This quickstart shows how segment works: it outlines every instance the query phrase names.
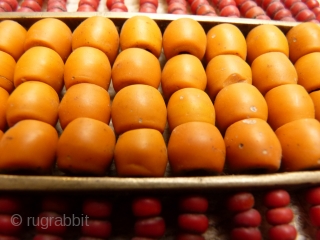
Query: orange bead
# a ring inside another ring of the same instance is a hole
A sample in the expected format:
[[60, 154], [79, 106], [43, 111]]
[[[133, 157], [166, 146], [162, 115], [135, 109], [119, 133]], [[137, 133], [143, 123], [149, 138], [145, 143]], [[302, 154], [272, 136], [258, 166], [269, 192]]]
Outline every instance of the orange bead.
[[112, 65], [118, 53], [119, 47], [119, 34], [117, 29], [114, 23], [108, 18], [101, 16], [93, 16], [86, 19], [77, 26], [73, 32], [72, 39], [72, 50], [84, 46], [88, 46], [97, 48], [104, 52], [108, 57], [111, 64]]
[[227, 130], [224, 137], [226, 148], [226, 171], [239, 173], [260, 171], [267, 172], [275, 172], [280, 168], [282, 152], [280, 142], [272, 129], [265, 120], [257, 118], [248, 118], [250, 119], [241, 120], [231, 125]]
[[116, 134], [121, 134], [127, 131], [140, 128], [150, 128], [155, 129], [162, 133], [165, 128], [167, 120], [167, 112], [165, 103], [163, 98], [161, 94], [158, 90], [153, 87], [147, 85], [141, 84], [134, 84], [126, 87], [120, 90], [115, 96], [112, 103], [111, 109], [111, 113], [112, 121]]
[[13, 20], [4, 20], [0, 22], [0, 50], [5, 52], [12, 56], [15, 60], [16, 62], [24, 52], [24, 44], [27, 32], [27, 31], [22, 25], [17, 22]]
[[101, 87], [94, 84], [86, 83], [81, 83], [72, 86], [67, 90], [60, 103], [59, 108], [59, 119], [62, 130], [72, 121], [77, 118], [82, 117], [92, 118], [103, 122], [109, 125], [110, 119], [111, 106], [110, 99], [110, 95], [106, 90]]
[[90, 118], [84, 118], [80, 117], [69, 123], [62, 133], [59, 139], [57, 149], [57, 165], [60, 170], [69, 174], [88, 175], [105, 175], [112, 161], [114, 152], [115, 143], [116, 141], [114, 131], [106, 123]]
[[220, 132], [214, 125], [203, 122], [187, 122], [176, 127], [171, 133], [168, 144], [168, 156], [170, 167], [174, 175], [210, 175], [220, 173], [222, 172], [224, 167], [226, 150], [225, 149], [225, 144]]
[[45, 18], [37, 21], [28, 29], [25, 41], [24, 46], [25, 51], [35, 46], [42, 46], [50, 48], [57, 52], [65, 63], [72, 50], [71, 47], [72, 36], [72, 32], [66, 23], [58, 19], [52, 18]]
[[115, 147], [114, 158], [116, 169], [117, 175], [121, 177], [162, 177], [164, 176], [168, 160], [167, 153], [166, 144], [162, 135], [159, 131], [153, 129], [147, 128], [138, 129], [130, 130], [120, 135], [118, 139]]
[[64, 62], [56, 51], [46, 47], [38, 46], [31, 48], [24, 53], [17, 62], [15, 69], [14, 76], [14, 83], [15, 87], [19, 86], [22, 83], [28, 81], [39, 81], [45, 83], [49, 85], [55, 89], [57, 93], [60, 93], [63, 87]]
[[143, 49], [139, 48], [128, 48], [119, 53], [113, 65], [112, 70], [112, 81], [114, 89], [117, 92], [123, 88], [130, 85], [135, 84], [145, 84], [153, 87], [157, 89], [159, 87], [161, 79], [161, 66], [159, 60], [151, 53]]
[[157, 58], [159, 58], [162, 50], [162, 32], [157, 24], [154, 20], [147, 16], [134, 16], [127, 19], [123, 25], [121, 29], [120, 36], [120, 46], [122, 51], [129, 48], [139, 48], [144, 49], [150, 52]]
[[210, 60], [206, 68], [207, 82], [207, 90], [208, 94], [212, 100], [214, 100], [219, 91], [225, 87], [231, 84], [242, 82], [252, 84], [252, 74], [251, 69], [247, 62], [238, 56], [234, 55], [218, 55]]
[[171, 131], [176, 127], [184, 123], [197, 121], [200, 122], [206, 122], [215, 125], [215, 111], [214, 106], [209, 97], [204, 91], [194, 88], [184, 88], [177, 91], [173, 94], [169, 100], [167, 105], [168, 119], [168, 124]]
[[95, 84], [107, 90], [108, 90], [110, 85], [111, 79], [111, 66], [107, 56], [101, 50], [91, 47], [79, 47], [72, 52], [68, 58], [65, 64], [64, 71], [64, 80], [65, 86], [67, 90], [75, 84], [82, 83], [90, 83]]
[[59, 97], [57, 93], [53, 88], [46, 84], [41, 82], [31, 81], [27, 81], [18, 86], [12, 93], [9, 97], [7, 102], [6, 117], [9, 127], [13, 126], [18, 122], [22, 120], [28, 119], [32, 119], [42, 121], [54, 126], [56, 125], [58, 118]]
[[275, 130], [286, 123], [296, 120], [304, 118], [315, 118], [315, 110], [313, 102], [311, 98], [305, 89], [301, 86], [297, 84], [287, 84], [271, 89], [265, 96], [268, 107], [268, 122], [273, 129]]
[[281, 144], [282, 148], [282, 162], [281, 169], [284, 171], [296, 171], [305, 170], [320, 169], [320, 163], [319, 161], [320, 157], [320, 124], [318, 120], [314, 119], [301, 119], [294, 121], [290, 122], [278, 128], [275, 132]]
[[207, 78], [205, 70], [200, 60], [196, 57], [192, 55], [188, 54], [181, 54], [176, 56], [175, 56], [170, 59], [166, 62], [162, 71], [161, 80], [161, 85], [162, 89], [165, 99], [169, 99], [172, 94], [178, 90], [185, 88], [196, 88], [201, 90], [205, 90], [207, 83]]
[[36, 120], [24, 120], [19, 122], [13, 127], [6, 131], [0, 141], [0, 170], [7, 173], [16, 172], [20, 172], [36, 174], [51, 174], [55, 160], [55, 156], [58, 139], [58, 133], [54, 127], [44, 122]]
[[232, 124], [240, 120], [251, 118], [259, 118], [263, 120], [267, 121], [268, 115], [268, 107], [266, 102], [263, 96], [258, 89], [250, 84], [244, 83], [238, 83], [227, 86], [220, 91], [217, 96], [214, 103], [214, 107], [216, 112], [216, 124], [219, 129], [224, 133], [227, 128]]
[[207, 42], [206, 34], [201, 24], [195, 20], [190, 18], [180, 18], [175, 20], [171, 21], [165, 29], [163, 35], [163, 39], [162, 43], [164, 54], [167, 60], [179, 54], [184, 53], [188, 53], [193, 55], [202, 60], [205, 54]]

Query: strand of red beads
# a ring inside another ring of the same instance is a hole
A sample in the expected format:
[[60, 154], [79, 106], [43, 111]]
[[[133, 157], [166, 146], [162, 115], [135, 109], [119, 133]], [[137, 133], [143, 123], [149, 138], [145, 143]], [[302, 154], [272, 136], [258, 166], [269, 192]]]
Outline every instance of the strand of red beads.
[[80, 0], [78, 4], [77, 12], [95, 12], [97, 11], [99, 6], [100, 0]]
[[257, 19], [270, 20], [270, 17], [266, 14], [265, 10], [254, 1], [252, 0], [247, 0], [243, 1], [239, 0], [241, 1], [237, 1], [237, 5], [240, 10], [241, 15], [245, 17], [246, 18], [253, 18]]
[[185, 0], [166, 0], [167, 6], [167, 12], [170, 14], [187, 14], [188, 10], [188, 2]]
[[285, 4], [279, 0], [255, 0], [257, 4], [261, 6], [266, 12], [266, 13], [271, 19], [281, 21], [289, 21], [294, 22], [296, 21], [291, 12], [288, 8], [286, 8]]
[[318, 1], [316, 0], [303, 0], [303, 1], [308, 7], [315, 15], [316, 16], [316, 20], [320, 21], [320, 5]]
[[0, 196], [0, 239], [7, 239], [18, 240], [22, 232], [23, 223], [21, 218], [22, 204], [18, 197], [13, 196], [9, 195], [4, 195]]
[[308, 204], [310, 204], [309, 211], [309, 218], [312, 225], [313, 226], [317, 228], [314, 240], [320, 240], [320, 187], [314, 187], [309, 189], [308, 189], [305, 196], [305, 199]]
[[292, 210], [289, 205], [291, 201], [290, 194], [286, 190], [282, 189], [275, 189], [277, 190], [272, 190], [266, 193], [263, 200], [264, 204], [268, 209], [266, 212], [266, 220], [272, 227], [268, 231], [268, 239], [285, 239], [292, 240], [296, 239], [297, 233], [297, 229], [290, 223], [294, 220], [294, 215]]
[[219, 15], [223, 17], [232, 17], [239, 18], [241, 14], [238, 8], [235, 0], [212, 0], [213, 5], [219, 10]]
[[67, 12], [67, 5], [66, 7], [67, 3], [66, 0], [48, 0], [47, 3], [47, 12]]
[[43, 0], [23, 0], [20, 5], [16, 11], [19, 12], [41, 12], [42, 10]]
[[[293, 16], [297, 21], [302, 22], [309, 22], [307, 21], [317, 22], [315, 13], [310, 9], [312, 7], [317, 5], [314, 2], [310, 2], [308, 7], [307, 3], [306, 5], [306, 1], [296, 0], [281, 0], [285, 5], [291, 12]], [[319, 3], [317, 4], [319, 7]], [[314, 0], [314, 1], [318, 2], [315, 0]]]
[[176, 240], [186, 240], [190, 239], [199, 240], [204, 240], [203, 234], [207, 231], [209, 224], [208, 218], [206, 214], [208, 210], [208, 200], [206, 197], [199, 195], [193, 195], [191, 196], [182, 197], [179, 201], [178, 205], [180, 213], [178, 217], [178, 226], [180, 231], [177, 236]]
[[0, 0], [0, 12], [13, 12], [17, 10], [18, 6], [18, 0]]
[[106, 3], [106, 5], [109, 11], [114, 12], [128, 12], [128, 8], [126, 6], [124, 0], [107, 0]]
[[255, 199], [252, 193], [248, 192], [239, 192], [228, 197], [227, 202], [227, 209], [231, 212], [233, 216], [232, 218], [233, 228], [231, 232], [231, 240], [249, 239], [252, 240], [261, 240], [262, 236], [259, 227], [261, 223], [261, 215], [254, 207], [255, 203]]
[[41, 211], [37, 216], [35, 221], [27, 224], [36, 224], [36, 234], [32, 240], [63, 240], [67, 232], [67, 227], [62, 220], [70, 211], [70, 205], [65, 197], [61, 197], [54, 195], [45, 195], [41, 200]]
[[151, 197], [136, 197], [132, 202], [132, 210], [133, 214], [136, 218], [134, 227], [134, 231], [135, 237], [131, 240], [137, 240], [145, 238], [158, 239], [162, 237], [165, 234], [166, 228], [165, 222], [162, 216], [160, 215], [162, 211], [162, 204], [159, 198]]
[[155, 13], [157, 12], [158, 4], [158, 0], [140, 0], [140, 3], [139, 12], [148, 13]]
[[87, 198], [83, 200], [82, 207], [82, 212], [84, 216], [84, 220], [81, 229], [81, 233], [82, 237], [78, 240], [86, 240], [94, 238], [105, 239], [109, 238], [112, 232], [112, 225], [108, 218], [111, 216], [112, 210], [112, 203], [108, 200], [104, 198]]
[[188, 2], [190, 6], [191, 11], [193, 14], [207, 16], [217, 16], [217, 14], [215, 8], [206, 0], [188, 0]]

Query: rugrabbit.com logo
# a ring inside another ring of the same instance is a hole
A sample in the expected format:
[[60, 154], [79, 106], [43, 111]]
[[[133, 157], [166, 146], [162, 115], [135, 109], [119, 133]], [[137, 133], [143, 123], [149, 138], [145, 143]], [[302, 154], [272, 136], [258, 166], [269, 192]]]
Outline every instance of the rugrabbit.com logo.
[[46, 229], [54, 226], [57, 227], [61, 226], [66, 227], [75, 227], [88, 226], [88, 222], [89, 218], [88, 216], [83, 214], [79, 215], [75, 215], [73, 214], [69, 216], [65, 215], [66, 214], [60, 215], [50, 214], [35, 216], [27, 217], [23, 217], [19, 214], [15, 214], [11, 216], [11, 224], [14, 226], [20, 226], [22, 225], [30, 227], [31, 226], [35, 227], [39, 227], [43, 229]]

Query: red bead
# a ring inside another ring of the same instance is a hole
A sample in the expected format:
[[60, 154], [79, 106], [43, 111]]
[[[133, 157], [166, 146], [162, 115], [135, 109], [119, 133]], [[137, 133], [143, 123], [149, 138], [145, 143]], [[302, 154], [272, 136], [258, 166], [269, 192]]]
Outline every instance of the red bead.
[[307, 5], [309, 9], [313, 10], [315, 7], [319, 7], [319, 2], [316, 0], [307, 0], [305, 4]]
[[214, 8], [210, 5], [201, 5], [197, 10], [196, 15], [203, 15], [214, 14], [216, 17], [217, 15]]
[[273, 19], [276, 20], [280, 20], [286, 17], [292, 17], [292, 15], [290, 11], [291, 10], [289, 10], [285, 8], [280, 10], [275, 14]]
[[187, 12], [187, 9], [184, 5], [177, 2], [173, 3], [168, 6], [168, 13], [173, 13], [175, 11], [180, 10], [184, 12]]
[[164, 219], [161, 217], [155, 217], [151, 218], [147, 218], [139, 220], [138, 219], [135, 223], [134, 230], [136, 236], [150, 238], [160, 238], [164, 235], [166, 226], [165, 225]]
[[0, 2], [5, 2], [9, 4], [13, 12], [14, 11], [17, 9], [18, 5], [18, 1], [16, 0], [1, 0]]
[[249, 18], [253, 19], [260, 15], [265, 15], [265, 11], [260, 7], [258, 6], [256, 6], [248, 10], [245, 14], [245, 18]]
[[120, 2], [120, 3], [124, 3], [124, 0], [107, 0], [106, 3], [107, 8], [110, 10], [111, 10], [111, 6], [115, 3]]
[[181, 233], [177, 235], [176, 240], [205, 240], [205, 239], [202, 235], [192, 234]]
[[144, 3], [146, 4], [140, 5], [139, 12], [150, 13], [155, 13], [157, 12], [157, 8], [152, 4], [148, 3]]
[[293, 220], [294, 216], [292, 209], [287, 207], [279, 207], [281, 208], [277, 208], [269, 209], [266, 213], [266, 220], [267, 220], [269, 224], [274, 225], [288, 224], [289, 223]]
[[[69, 199], [65, 198], [66, 197], [61, 197], [54, 195], [48, 195], [44, 197], [43, 198], [41, 202], [41, 210], [44, 211], [55, 212], [60, 214], [64, 214], [70, 212], [70, 204]], [[56, 1], [54, 2], [50, 2], [48, 6], [55, 6], [52, 4], [66, 4], [60, 1]]]
[[139, 217], [150, 217], [160, 215], [162, 208], [161, 202], [158, 198], [150, 197], [141, 197], [133, 200], [132, 207], [132, 209], [134, 216]]
[[103, 239], [107, 238], [111, 235], [112, 229], [111, 223], [109, 221], [105, 220], [96, 220], [86, 219], [81, 227], [81, 231], [82, 235], [95, 238], [103, 238]]
[[187, 14], [187, 10], [179, 9], [175, 9], [171, 12], [168, 13], [172, 14]]
[[296, 19], [297, 21], [302, 22], [306, 22], [316, 19], [316, 18], [313, 12], [309, 9], [305, 9], [301, 11], [297, 14]]
[[253, 1], [250, 0], [246, 2], [241, 5], [240, 10], [240, 12], [242, 15], [246, 15], [244, 14], [251, 8], [257, 6], [257, 4]]
[[41, 12], [42, 8], [39, 4], [38, 2], [31, 0], [24, 0], [21, 4], [20, 6], [23, 7], [27, 7], [31, 9], [36, 12]]
[[231, 234], [231, 240], [261, 240], [262, 238], [262, 236], [260, 230], [257, 228], [252, 228], [242, 227], [240, 228], [236, 228], [232, 229]]
[[206, 215], [202, 214], [180, 214], [178, 217], [178, 224], [180, 228], [181, 229], [188, 232], [200, 234], [205, 233], [208, 227], [208, 219]]
[[65, 225], [63, 221], [63, 216], [59, 214], [52, 212], [43, 212], [38, 215], [36, 225], [36, 229], [38, 233], [50, 234], [57, 235], [62, 235], [67, 231], [67, 227]]
[[279, 1], [281, 0], [262, 0], [262, 1], [261, 5], [263, 9], [267, 9], [270, 4], [275, 1], [281, 2]]
[[291, 198], [290, 200], [290, 195], [286, 190], [280, 189], [276, 189], [278, 190], [272, 190], [267, 193], [264, 197], [263, 201], [265, 206], [268, 208], [275, 208], [284, 207], [290, 204]]
[[312, 188], [308, 190], [307, 190], [305, 198], [308, 203], [312, 205], [320, 205], [320, 187], [314, 187]]
[[207, 198], [200, 196], [188, 196], [190, 197], [185, 197], [179, 200], [179, 207], [180, 211], [187, 213], [205, 213], [208, 209], [208, 202]]
[[255, 209], [254, 210], [253, 208], [246, 211], [238, 213], [233, 217], [233, 222], [236, 227], [258, 227], [261, 223], [261, 216], [259, 212]]
[[242, 4], [250, 0], [235, 0], [236, 4], [236, 6], [241, 7]]
[[283, 0], [283, 2], [286, 8], [290, 9], [293, 4], [297, 2], [300, 2], [302, 0]]
[[310, 207], [309, 212], [310, 222], [311, 220], [312, 225], [317, 226], [315, 227], [319, 227], [320, 225], [320, 205], [318, 205]]
[[319, 16], [320, 12], [320, 7], [316, 7], [312, 9], [313, 13], [316, 15], [316, 18], [318, 14]]
[[191, 7], [190, 5], [192, 13], [196, 13], [197, 9], [198, 8], [202, 5], [209, 5], [208, 1], [206, 0], [194, 0], [191, 5]]
[[219, 3], [218, 7], [220, 10], [227, 6], [232, 5], [236, 6], [236, 2], [233, 0], [221, 0]]
[[155, 6], [156, 9], [158, 6], [158, 0], [140, 0], [140, 6], [146, 3], [149, 3]]
[[280, 10], [284, 8], [284, 6], [281, 2], [275, 1], [276, 2], [272, 2], [267, 8], [266, 11], [267, 15], [271, 17], [272, 19], [276, 13]]
[[269, 239], [276, 240], [295, 240], [297, 235], [297, 231], [295, 227], [291, 225], [287, 224], [283, 225], [280, 225], [274, 226], [269, 229], [268, 234]]
[[34, 236], [33, 240], [62, 240], [64, 239], [60, 237], [55, 235], [42, 234], [38, 234]]
[[227, 209], [230, 211], [234, 212], [238, 212], [245, 211], [250, 209], [254, 206], [255, 200], [254, 202], [254, 197], [251, 193], [247, 192], [242, 192], [235, 194], [228, 198], [227, 201]]
[[22, 204], [20, 200], [16, 197], [12, 196], [1, 196], [0, 199], [0, 213], [5, 214], [12, 214], [20, 212], [22, 209]]
[[78, 7], [77, 12], [93, 12], [97, 11], [91, 6], [86, 4], [84, 5], [82, 5]]
[[99, 3], [98, 1], [94, 0], [80, 0], [78, 4], [78, 6], [85, 5], [89, 5], [96, 10], [98, 9]]
[[20, 233], [22, 229], [22, 219], [17, 215], [10, 215], [0, 214], [0, 234], [12, 236], [16, 236], [16, 235], [20, 234]]
[[293, 4], [290, 8], [290, 10], [293, 16], [296, 17], [299, 12], [303, 10], [308, 8], [305, 3], [301, 2], [297, 2]]
[[6, 12], [12, 12], [13, 10], [11, 6], [6, 2], [1, 2], [0, 0], [0, 8], [4, 10]]
[[101, 219], [102, 218], [106, 218], [110, 216], [112, 211], [112, 205], [109, 200], [101, 199], [88, 198], [84, 200], [82, 206], [82, 210], [83, 214], [84, 214], [91, 218]]
[[240, 17], [240, 13], [238, 8], [236, 6], [230, 5], [224, 8], [220, 11], [220, 16], [227, 17], [233, 16], [234, 17]]
[[120, 2], [117, 2], [113, 4], [112, 3], [111, 10], [114, 9], [120, 9], [124, 11], [122, 12], [128, 12], [128, 10], [125, 4]]

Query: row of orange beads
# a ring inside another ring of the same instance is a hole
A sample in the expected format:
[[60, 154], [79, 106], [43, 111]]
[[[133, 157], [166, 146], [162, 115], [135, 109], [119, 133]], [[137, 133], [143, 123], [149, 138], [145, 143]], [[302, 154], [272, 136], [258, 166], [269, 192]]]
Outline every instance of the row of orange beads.
[[[165, 102], [159, 90], [161, 78], [161, 67], [159, 59], [162, 48], [162, 33], [159, 27], [154, 20], [146, 16], [137, 16], [126, 20], [120, 31], [120, 47], [121, 51], [116, 59], [112, 69], [112, 79], [113, 87], [116, 93], [112, 105], [111, 115], [115, 133], [119, 136], [116, 143], [114, 159], [118, 176], [127, 177], [160, 177], [164, 176], [168, 161], [166, 144], [163, 134], [166, 126], [167, 116], [167, 112]], [[135, 217], [134, 234], [137, 239], [142, 238], [159, 238], [163, 236], [166, 228], [164, 219], [160, 215], [162, 206], [160, 200], [156, 198], [146, 196], [137, 198], [132, 203], [132, 210]]]
[[207, 91], [214, 104], [216, 112], [216, 124], [223, 135], [226, 147], [226, 171], [234, 173], [245, 172], [257, 169], [273, 172], [278, 170], [280, 166], [281, 151], [281, 147], [273, 131], [266, 121], [268, 117], [268, 110], [266, 102], [263, 96], [256, 87], [252, 85], [252, 72], [247, 57], [247, 45], [245, 37], [237, 27], [231, 24], [220, 24], [210, 29], [207, 34], [208, 41], [206, 55], [207, 66], [206, 67], [206, 72], [208, 80], [207, 87]]
[[204, 91], [207, 85], [207, 78], [201, 60], [204, 56], [206, 48], [206, 34], [203, 28], [197, 21], [187, 18], [181, 18], [171, 22], [166, 28], [163, 35], [163, 50], [167, 61], [162, 71], [161, 84], [164, 96], [167, 102], [168, 120], [168, 125], [170, 133], [168, 144], [168, 156], [171, 169], [173, 175], [202, 174], [222, 173], [225, 159], [225, 146], [221, 135], [215, 124], [215, 109], [207, 93]]
[[112, 162], [116, 139], [113, 129], [109, 125], [111, 117], [111, 101], [109, 92], [108, 92], [111, 80], [111, 66], [117, 56], [119, 44], [119, 35], [116, 27], [110, 19], [98, 16], [88, 18], [78, 25], [73, 32], [72, 39], [72, 52], [67, 59], [65, 63], [64, 74], [65, 93], [64, 93], [59, 106], [59, 121], [62, 132], [60, 136], [57, 148], [57, 167], [62, 171], [68, 174], [101, 176], [106, 174]]
[[[0, 142], [1, 159], [0, 170], [10, 172], [22, 171], [45, 174], [50, 174], [55, 160], [55, 155], [58, 138], [58, 134], [55, 128], [58, 118], [59, 97], [63, 84], [64, 59], [71, 51], [71, 30], [63, 22], [53, 19], [44, 19], [33, 24], [26, 32], [21, 45], [16, 47], [21, 50], [20, 54], [16, 56], [17, 62], [14, 71], [14, 76], [10, 86], [10, 91], [14, 90], [10, 95], [7, 101], [7, 105], [5, 114], [7, 123], [9, 128], [5, 133]], [[49, 33], [53, 29], [60, 31], [60, 36]], [[17, 44], [17, 40], [12, 40], [11, 44], [13, 43]], [[10, 35], [15, 37], [17, 33]], [[48, 24], [52, 27], [47, 28]], [[25, 32], [20, 30], [19, 33]]]
[[[314, 105], [308, 93], [304, 87], [298, 84], [298, 73], [294, 65], [298, 58], [302, 48], [297, 50], [296, 43], [297, 41], [300, 45], [302, 41], [298, 39], [299, 35], [299, 30], [305, 24], [301, 24], [293, 28], [285, 35], [278, 27], [269, 25], [261, 25], [251, 29], [246, 37], [247, 47], [247, 62], [251, 64], [252, 76], [252, 84], [264, 95], [268, 108], [268, 123], [274, 131], [281, 146], [282, 155], [278, 156], [279, 161], [281, 158], [281, 171], [296, 171], [316, 167], [317, 165], [316, 160], [319, 155], [319, 150], [314, 148], [319, 140], [319, 123], [315, 119], [315, 114]], [[297, 153], [304, 149], [312, 150], [312, 156], [303, 162], [299, 160], [302, 156]], [[301, 136], [310, 136], [311, 132], [316, 135], [310, 143], [308, 140], [304, 141]], [[306, 23], [310, 26], [316, 25], [313, 23]], [[300, 146], [300, 142], [302, 146], [297, 148], [293, 146]]]
[[167, 165], [167, 149], [163, 134], [165, 129], [167, 114], [165, 102], [159, 90], [161, 74], [161, 67], [159, 57], [161, 52], [162, 34], [160, 29], [154, 20], [145, 16], [135, 16], [125, 21], [120, 32], [120, 48], [121, 50], [112, 67], [112, 81], [113, 87], [116, 93], [112, 103], [111, 114], [113, 127], [115, 132], [118, 137], [115, 149], [114, 158], [117, 175], [123, 177], [160, 177], [164, 176]]

